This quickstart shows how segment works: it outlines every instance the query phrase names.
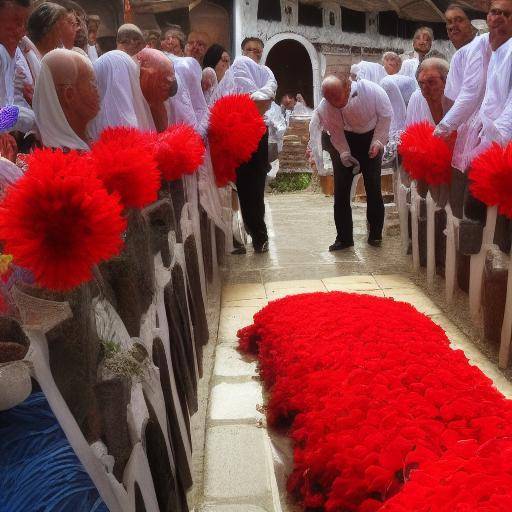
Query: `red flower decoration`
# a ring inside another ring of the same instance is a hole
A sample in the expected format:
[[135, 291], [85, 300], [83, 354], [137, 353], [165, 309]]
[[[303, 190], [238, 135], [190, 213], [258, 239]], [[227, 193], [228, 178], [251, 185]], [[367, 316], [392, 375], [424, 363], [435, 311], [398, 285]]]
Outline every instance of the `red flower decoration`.
[[205, 149], [204, 143], [200, 136], [191, 126], [184, 124], [178, 124], [170, 127], [162, 133], [156, 135], [154, 145], [155, 157], [160, 171], [164, 179], [168, 181], [172, 181], [180, 179], [184, 175], [193, 174], [204, 161]]
[[108, 194], [101, 181], [97, 179], [87, 163], [87, 159], [75, 153], [65, 155], [60, 151], [42, 150], [34, 153], [29, 160], [29, 168], [26, 174], [10, 187], [0, 207], [0, 238], [4, 245], [4, 252], [13, 255], [15, 263], [31, 271], [40, 286], [57, 291], [69, 290], [91, 279], [93, 266], [118, 254], [123, 247], [122, 236], [127, 224], [122, 217], [122, 208], [117, 198]]
[[469, 177], [471, 182], [470, 189], [474, 196], [489, 206], [493, 206], [498, 205], [498, 212], [512, 219], [512, 142], [505, 148], [494, 142], [489, 148], [472, 161]]
[[288, 480], [288, 490], [307, 510], [385, 512], [512, 511], [512, 403], [501, 395], [479, 369], [470, 365], [462, 352], [452, 350], [444, 331], [410, 305], [383, 298], [337, 292], [296, 295], [273, 301], [254, 316], [254, 324], [239, 331], [240, 348], [258, 355], [261, 376], [269, 393], [267, 420], [272, 426], [284, 429], [292, 439], [294, 448], [294, 469]]
[[94, 145], [90, 154], [95, 172], [109, 193], [115, 192], [119, 194], [124, 208], [141, 208], [157, 200], [160, 184], [160, 174], [153, 153], [150, 135], [145, 134], [134, 128], [126, 127], [106, 128]]
[[211, 156], [217, 184], [220, 187], [225, 186], [228, 182], [236, 180], [236, 169], [244, 163], [248, 162], [258, 147], [260, 141], [266, 130], [265, 124], [255, 104], [248, 95], [235, 94], [226, 96], [218, 100], [211, 109], [208, 135], [210, 144]]
[[422, 180], [433, 186], [450, 183], [451, 179], [451, 165], [453, 150], [453, 141], [448, 142], [441, 138], [433, 135], [434, 126], [427, 122], [421, 122], [410, 125], [402, 135], [398, 151], [402, 158], [404, 168], [414, 180]]

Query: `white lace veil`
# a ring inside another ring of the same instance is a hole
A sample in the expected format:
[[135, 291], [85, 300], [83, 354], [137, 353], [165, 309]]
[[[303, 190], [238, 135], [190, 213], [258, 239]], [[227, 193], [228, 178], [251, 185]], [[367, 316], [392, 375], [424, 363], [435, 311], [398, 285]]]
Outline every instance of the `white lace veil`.
[[393, 74], [395, 75], [389, 75], [382, 79], [380, 83], [381, 87], [385, 90], [390, 100], [393, 111], [393, 116], [390, 128], [390, 139], [392, 139], [398, 134], [405, 129], [407, 106], [412, 93], [416, 90], [417, 86], [416, 80], [410, 77], [403, 75]]
[[140, 83], [140, 72], [138, 64], [126, 53], [118, 50], [114, 50], [106, 53], [96, 60], [93, 66], [95, 71], [101, 103], [101, 108], [99, 113], [89, 126], [89, 132], [92, 140], [97, 140], [104, 129], [108, 127], [124, 126], [135, 127], [145, 131], [155, 131], [155, 127], [149, 106], [142, 93]]

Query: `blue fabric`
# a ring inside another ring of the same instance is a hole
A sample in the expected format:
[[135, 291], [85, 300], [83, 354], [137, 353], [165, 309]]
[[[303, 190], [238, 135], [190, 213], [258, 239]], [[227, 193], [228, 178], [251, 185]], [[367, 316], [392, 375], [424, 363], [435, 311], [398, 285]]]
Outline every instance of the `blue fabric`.
[[96, 488], [75, 454], [49, 406], [44, 394], [40, 392], [35, 392], [21, 404], [7, 411], [0, 412], [0, 512], [109, 512]]

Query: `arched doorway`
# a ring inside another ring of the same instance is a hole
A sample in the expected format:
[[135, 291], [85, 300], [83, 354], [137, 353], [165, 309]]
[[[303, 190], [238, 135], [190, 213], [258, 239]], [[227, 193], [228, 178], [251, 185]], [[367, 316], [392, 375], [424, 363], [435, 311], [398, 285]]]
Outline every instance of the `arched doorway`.
[[310, 56], [304, 45], [294, 39], [283, 39], [272, 46], [267, 55], [265, 63], [273, 72], [278, 83], [278, 89], [275, 101], [279, 102], [284, 93], [289, 92], [296, 94], [301, 93], [309, 106], [313, 107], [315, 103], [314, 98], [313, 68]]

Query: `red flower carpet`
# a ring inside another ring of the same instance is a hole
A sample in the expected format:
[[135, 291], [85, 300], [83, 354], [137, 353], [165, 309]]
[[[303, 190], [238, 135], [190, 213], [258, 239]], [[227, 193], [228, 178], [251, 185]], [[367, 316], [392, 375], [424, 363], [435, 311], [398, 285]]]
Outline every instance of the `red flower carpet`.
[[491, 381], [477, 368], [470, 365], [462, 352], [452, 350], [444, 331], [410, 305], [383, 298], [338, 292], [295, 295], [272, 302], [254, 316], [254, 324], [239, 331], [240, 350], [258, 354], [261, 376], [269, 393], [267, 416], [269, 425], [286, 430], [294, 442], [294, 470], [288, 481], [288, 489], [307, 511], [346, 512], [480, 512], [512, 511], [512, 405], [493, 386]]

